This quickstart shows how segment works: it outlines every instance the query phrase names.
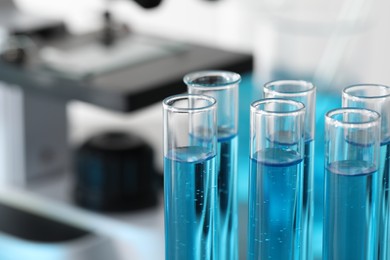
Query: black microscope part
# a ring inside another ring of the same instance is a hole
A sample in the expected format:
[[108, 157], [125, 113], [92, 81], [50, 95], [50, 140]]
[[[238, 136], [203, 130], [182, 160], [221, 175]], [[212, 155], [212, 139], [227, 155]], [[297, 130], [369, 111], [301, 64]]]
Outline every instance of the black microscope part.
[[75, 169], [76, 177], [76, 182], [74, 195], [76, 203], [81, 206], [96, 211], [115, 212], [141, 209], [157, 205], [158, 181], [157, 174], [153, 164], [153, 150], [147, 143], [137, 136], [119, 132], [109, 132], [96, 135], [91, 138], [76, 151]]
[[163, 0], [134, 0], [135, 2], [144, 8], [148, 9], [150, 8], [154, 8], [158, 6], [161, 2]]

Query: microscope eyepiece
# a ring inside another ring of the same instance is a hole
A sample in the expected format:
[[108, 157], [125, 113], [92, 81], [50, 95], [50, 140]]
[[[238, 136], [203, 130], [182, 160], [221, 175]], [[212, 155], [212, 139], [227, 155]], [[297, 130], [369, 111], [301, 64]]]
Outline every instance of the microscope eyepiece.
[[144, 8], [148, 9], [150, 8], [154, 8], [158, 6], [161, 2], [163, 0], [134, 0], [135, 2]]

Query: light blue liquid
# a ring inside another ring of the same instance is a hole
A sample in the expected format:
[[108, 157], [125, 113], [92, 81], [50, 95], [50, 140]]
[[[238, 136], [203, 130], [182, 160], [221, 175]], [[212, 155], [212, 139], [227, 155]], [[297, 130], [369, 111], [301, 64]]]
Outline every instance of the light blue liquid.
[[382, 143], [380, 150], [380, 158], [379, 177], [381, 181], [380, 192], [380, 217], [379, 228], [378, 259], [383, 260], [389, 260], [390, 258], [389, 240], [390, 234], [390, 203], [389, 192], [390, 186], [389, 182], [390, 174], [390, 142]]
[[302, 228], [302, 259], [310, 260], [313, 259], [312, 245], [313, 241], [313, 232], [314, 210], [314, 147], [314, 140], [310, 140], [305, 142], [304, 158], [303, 175], [303, 201], [301, 210], [303, 223]]
[[216, 187], [215, 156], [204, 152], [202, 147], [183, 147], [169, 152], [164, 162], [165, 228], [166, 260], [203, 260], [218, 259], [215, 246], [215, 229], [213, 216], [215, 212]]
[[237, 174], [236, 170], [237, 164], [237, 144], [238, 140], [236, 135], [225, 138], [219, 138], [218, 141], [217, 164], [218, 182], [218, 213], [216, 214], [217, 218], [218, 234], [219, 243], [218, 248], [220, 248], [219, 259], [222, 260], [233, 260], [238, 259], [238, 252], [237, 207]]
[[325, 141], [324, 136], [325, 124], [324, 115], [330, 110], [336, 108], [341, 107], [341, 100], [339, 92], [329, 92], [329, 86], [321, 84], [321, 82], [316, 82], [317, 88], [316, 113], [316, 119], [315, 126], [316, 124], [314, 162], [314, 220], [312, 238], [312, 244], [314, 260], [322, 260], [323, 220], [324, 193], [325, 161]]
[[249, 247], [248, 256], [248, 260], [269, 259], [280, 260], [299, 259], [300, 243], [300, 218], [298, 209], [303, 206], [301, 205], [302, 173], [303, 161], [300, 155], [295, 152], [276, 148], [269, 148], [255, 154], [251, 160], [250, 171], [249, 202], [249, 234], [248, 243]]
[[355, 161], [347, 160], [335, 162], [329, 165], [326, 170], [324, 221], [323, 259], [370, 260], [375, 259], [376, 236], [377, 206], [378, 178], [375, 166], [363, 161]]

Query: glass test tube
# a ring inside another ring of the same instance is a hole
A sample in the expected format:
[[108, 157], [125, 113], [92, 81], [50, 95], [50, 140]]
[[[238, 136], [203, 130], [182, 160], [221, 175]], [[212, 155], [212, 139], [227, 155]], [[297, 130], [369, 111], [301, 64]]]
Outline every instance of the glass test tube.
[[[301, 260], [309, 260], [313, 259], [312, 250], [312, 238], [314, 215], [314, 188], [315, 190], [314, 180], [322, 180], [314, 177], [314, 150], [315, 122], [316, 87], [310, 82], [299, 80], [279, 80], [270, 82], [264, 85], [263, 89], [264, 97], [267, 98], [282, 98], [295, 100], [303, 103], [306, 107], [304, 137], [305, 141], [303, 175], [303, 202], [301, 211], [303, 224], [302, 229], [302, 245], [301, 249], [302, 251]], [[322, 230], [322, 215], [317, 218], [316, 228]], [[317, 194], [321, 198], [316, 198], [316, 201], [322, 201], [322, 197], [321, 194]], [[322, 172], [318, 172], [317, 176], [322, 176]], [[324, 185], [321, 181], [318, 185]], [[322, 241], [316, 241], [317, 244]], [[319, 214], [322, 210], [316, 213]]]
[[164, 188], [165, 210], [165, 259], [174, 260], [201, 260], [218, 259], [217, 253], [215, 249], [215, 230], [214, 223], [216, 188], [216, 174], [215, 170], [216, 144], [216, 102], [215, 98], [199, 95], [182, 94], [166, 98], [163, 102], [164, 122]]
[[219, 260], [234, 260], [238, 259], [238, 228], [237, 195], [237, 175], [238, 123], [238, 88], [241, 78], [239, 74], [233, 72], [223, 71], [200, 71], [185, 75], [184, 80], [190, 94], [201, 94], [214, 97], [217, 101], [217, 138], [218, 142], [217, 157], [217, 174], [218, 196], [217, 200], [218, 208], [216, 215], [216, 223], [218, 238]]
[[378, 230], [379, 234], [378, 245], [378, 260], [390, 260], [390, 251], [389, 246], [390, 240], [390, 195], [389, 191], [390, 187], [390, 108], [390, 87], [382, 85], [370, 84], [363, 84], [350, 86], [344, 89], [342, 95], [342, 103], [343, 107], [359, 107], [374, 110], [381, 114], [381, 142], [380, 155], [379, 178], [380, 182], [379, 191], [379, 226]]
[[324, 218], [323, 259], [343, 259], [366, 260], [376, 259], [377, 224], [378, 196], [378, 174], [380, 131], [380, 115], [375, 111], [358, 108], [342, 108], [329, 111], [325, 117], [325, 173]]
[[287, 260], [292, 259], [296, 260], [301, 259], [300, 252], [301, 243], [300, 239], [301, 221], [302, 193], [304, 146], [304, 124], [305, 108], [303, 103], [291, 100], [273, 98], [260, 100], [251, 104], [250, 127], [250, 166], [249, 189], [248, 260], [269, 259], [282, 259]]

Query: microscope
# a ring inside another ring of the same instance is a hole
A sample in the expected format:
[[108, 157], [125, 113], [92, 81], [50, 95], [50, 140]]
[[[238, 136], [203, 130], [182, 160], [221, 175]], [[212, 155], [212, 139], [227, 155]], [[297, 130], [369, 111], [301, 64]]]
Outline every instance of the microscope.
[[[216, 48], [134, 33], [125, 26], [116, 23], [111, 12], [104, 12], [102, 16], [104, 26], [99, 31], [80, 35], [71, 34], [62, 21], [28, 15], [17, 9], [12, 0], [2, 0], [0, 4], [0, 27], [4, 28], [0, 36], [0, 183], [25, 187], [30, 181], [38, 180], [57, 173], [70, 170], [72, 154], [68, 140], [68, 126], [66, 108], [67, 103], [72, 100], [83, 101], [104, 108], [119, 112], [128, 113], [160, 101], [170, 95], [181, 93], [187, 91], [181, 79], [188, 72], [207, 69], [229, 70], [242, 73], [252, 70], [252, 56]], [[144, 8], [155, 8], [160, 4], [161, 0], [133, 0]]]
[[[71, 34], [62, 21], [33, 16], [20, 11], [11, 0], [0, 0], [0, 196], [0, 219], [1, 259], [9, 257], [23, 259], [36, 256], [40, 259], [146, 259], [156, 259], [162, 254], [158, 249], [161, 244], [161, 210], [156, 208], [124, 215], [110, 210], [131, 210], [154, 204], [152, 199], [128, 209], [129, 201], [118, 200], [127, 205], [113, 204], [110, 196], [97, 196], [109, 199], [96, 206], [89, 199], [77, 201], [77, 191], [69, 197], [68, 186], [63, 184], [74, 170], [74, 158], [77, 154], [69, 141], [67, 106], [70, 101], [81, 101], [109, 110], [122, 113], [131, 113], [159, 102], [166, 97], [187, 91], [181, 79], [186, 73], [197, 70], [229, 70], [242, 73], [252, 70], [252, 56], [200, 45], [134, 33], [123, 25], [117, 23], [110, 12], [102, 12], [103, 26], [99, 31], [78, 35]], [[119, 153], [127, 155], [125, 162], [145, 162], [145, 158], [150, 158], [153, 152], [135, 138], [116, 133], [93, 138], [81, 148], [81, 158], [92, 153], [105, 156]], [[131, 197], [142, 187], [137, 179], [130, 175], [130, 186], [125, 187]], [[145, 8], [155, 8], [162, 0], [133, 0]], [[80, 206], [112, 214], [96, 214], [76, 207], [74, 201]], [[91, 171], [89, 184], [95, 184], [99, 176]], [[124, 161], [116, 156], [112, 165], [119, 165]], [[110, 195], [112, 191], [100, 187], [96, 189]], [[145, 219], [155, 225], [151, 231]], [[141, 202], [140, 196], [129, 202]], [[157, 248], [144, 247], [151, 243]], [[97, 194], [83, 192], [88, 196]], [[145, 184], [149, 180], [141, 179]], [[109, 208], [100, 205], [114, 206]]]

